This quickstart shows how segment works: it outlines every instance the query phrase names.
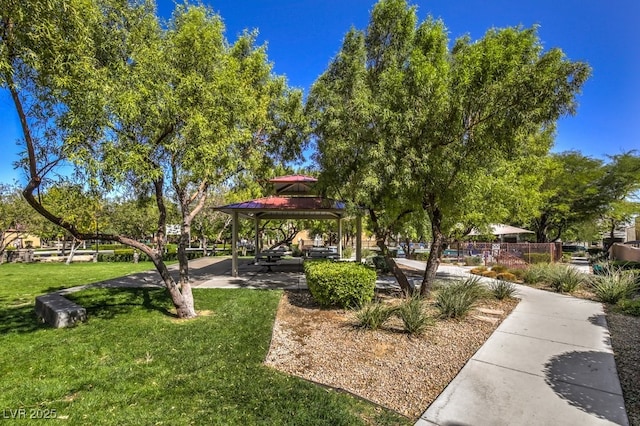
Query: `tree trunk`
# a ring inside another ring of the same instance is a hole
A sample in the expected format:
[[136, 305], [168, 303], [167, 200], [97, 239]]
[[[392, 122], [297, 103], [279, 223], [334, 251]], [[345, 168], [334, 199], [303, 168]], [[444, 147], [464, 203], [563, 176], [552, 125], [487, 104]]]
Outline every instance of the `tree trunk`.
[[190, 245], [189, 237], [190, 233], [190, 224], [186, 220], [182, 225], [180, 240], [178, 247], [179, 276], [180, 291], [184, 305], [188, 309], [193, 318], [196, 316], [192, 289], [190, 283], [188, 261], [187, 247]]
[[444, 241], [444, 235], [442, 231], [442, 213], [437, 207], [430, 212], [432, 236], [431, 246], [421, 286], [420, 295], [423, 297], [428, 297], [430, 293], [432, 285], [436, 278], [436, 274], [440, 263], [440, 256], [442, 249], [442, 245]]
[[76, 244], [77, 239], [76, 241], [75, 237], [73, 240], [72, 238], [72, 243], [69, 256], [68, 257], [66, 261], [67, 266], [68, 265], [71, 264], [77, 248], [79, 244]]
[[402, 270], [397, 264], [391, 255], [385, 242], [384, 238], [377, 238], [377, 246], [379, 247], [387, 265], [391, 271], [398, 282], [403, 293], [404, 297], [409, 297], [413, 294], [412, 288], [406, 276]]

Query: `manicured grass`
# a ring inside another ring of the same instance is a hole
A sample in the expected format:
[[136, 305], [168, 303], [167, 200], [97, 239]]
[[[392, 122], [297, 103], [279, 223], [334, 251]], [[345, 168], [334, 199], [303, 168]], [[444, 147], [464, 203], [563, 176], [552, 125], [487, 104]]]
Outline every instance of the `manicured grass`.
[[69, 265], [62, 263], [39, 263], [31, 264], [13, 263], [0, 265], [0, 303], [27, 301], [31, 302], [38, 295], [74, 286], [97, 282], [138, 272], [155, 269], [151, 262], [141, 262], [137, 264], [129, 263], [88, 263], [73, 263]]
[[[194, 289], [196, 307], [202, 314], [198, 319], [187, 321], [178, 320], [171, 314], [172, 304], [163, 289], [90, 289], [68, 296], [87, 309], [89, 321], [72, 329], [54, 329], [37, 324], [31, 302], [29, 315], [19, 315], [11, 320], [12, 328], [4, 326], [0, 331], [0, 407], [8, 413], [10, 409], [52, 409], [69, 424], [201, 424], [205, 425], [290, 424], [344, 425], [359, 424], [409, 424], [408, 420], [346, 394], [327, 389], [278, 372], [262, 364], [268, 348], [276, 309], [281, 293], [276, 291]], [[35, 267], [21, 280], [14, 278], [11, 285], [16, 291], [2, 289], [5, 300], [15, 300], [15, 292], [23, 292], [21, 282], [33, 279], [42, 265], [24, 265]], [[41, 289], [30, 283], [31, 295], [63, 284], [51, 278], [41, 282]], [[4, 314], [24, 307], [8, 304], [3, 299], [0, 306]], [[0, 281], [7, 270], [0, 266]], [[89, 266], [85, 272], [87, 276], [94, 276]]]

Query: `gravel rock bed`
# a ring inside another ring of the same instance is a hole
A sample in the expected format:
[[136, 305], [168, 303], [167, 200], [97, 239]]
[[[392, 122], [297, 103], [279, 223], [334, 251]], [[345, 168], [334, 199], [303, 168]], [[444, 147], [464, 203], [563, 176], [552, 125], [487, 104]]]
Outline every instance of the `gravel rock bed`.
[[607, 321], [611, 337], [617, 369], [625, 401], [625, 406], [629, 420], [630, 426], [640, 426], [640, 317], [635, 317], [611, 312], [607, 312]]
[[[411, 337], [401, 332], [400, 323], [392, 323], [382, 331], [360, 330], [353, 327], [353, 313], [348, 311], [320, 309], [307, 292], [286, 292], [280, 302], [274, 326], [271, 345], [265, 363], [278, 370], [316, 382], [347, 391], [414, 419], [418, 418], [441, 392], [517, 304], [517, 299], [501, 301], [483, 301], [479, 307], [500, 311], [491, 315], [495, 323], [487, 320], [487, 313], [473, 312], [461, 320], [439, 320], [420, 337]], [[486, 317], [482, 321], [475, 316]]]

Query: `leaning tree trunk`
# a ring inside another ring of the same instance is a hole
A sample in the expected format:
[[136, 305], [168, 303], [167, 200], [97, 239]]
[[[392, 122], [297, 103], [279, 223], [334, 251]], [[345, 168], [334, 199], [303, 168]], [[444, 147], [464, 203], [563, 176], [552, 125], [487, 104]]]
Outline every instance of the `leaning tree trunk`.
[[387, 265], [391, 271], [398, 282], [403, 293], [404, 297], [410, 297], [412, 294], [412, 289], [410, 284], [406, 276], [402, 270], [397, 264], [394, 259], [391, 255], [385, 242], [384, 238], [378, 238], [376, 243], [378, 247], [379, 247]]
[[430, 214], [432, 234], [432, 239], [431, 246], [420, 291], [421, 297], [428, 297], [436, 277], [437, 270], [440, 263], [440, 256], [442, 249], [442, 245], [444, 241], [444, 235], [442, 231], [442, 214], [439, 209], [435, 208]]
[[77, 241], [74, 237], [72, 240], [71, 250], [70, 248], [70, 253], [67, 259], [66, 264], [69, 265], [73, 262], [73, 258], [78, 247], [80, 242], [78, 240], [78, 244], [76, 244], [76, 240]]

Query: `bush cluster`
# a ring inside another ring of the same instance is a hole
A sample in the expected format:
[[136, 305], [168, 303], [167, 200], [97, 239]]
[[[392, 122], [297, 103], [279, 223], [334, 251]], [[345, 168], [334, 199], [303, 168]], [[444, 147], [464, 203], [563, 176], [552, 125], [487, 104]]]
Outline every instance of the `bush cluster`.
[[364, 265], [348, 262], [316, 261], [309, 261], [304, 263], [304, 269], [308, 287], [314, 299], [322, 306], [338, 306], [344, 308], [360, 307], [373, 299], [376, 280], [376, 272]]
[[551, 262], [551, 255], [548, 253], [524, 253], [523, 258], [527, 263], [532, 264], [547, 263]]
[[356, 326], [373, 330], [381, 328], [389, 319], [395, 316], [402, 321], [404, 331], [411, 335], [418, 335], [423, 333], [429, 326], [433, 325], [434, 321], [427, 313], [424, 308], [422, 299], [417, 296], [405, 301], [398, 306], [386, 305], [380, 302], [366, 303], [356, 314]]
[[480, 257], [476, 256], [468, 256], [466, 257], [465, 258], [465, 265], [468, 266], [477, 266], [482, 264], [482, 260]]
[[473, 277], [463, 280], [458, 280], [451, 284], [443, 287], [438, 293], [436, 297], [435, 305], [440, 311], [442, 317], [451, 318], [457, 318], [466, 315], [470, 309], [474, 306], [477, 301], [486, 294], [486, 289], [481, 285], [479, 277]]
[[516, 287], [510, 282], [502, 279], [498, 279], [498, 280], [490, 285], [490, 288], [493, 293], [494, 297], [499, 300], [502, 300], [506, 298], [511, 298], [516, 291]]
[[418, 252], [420, 253], [415, 253], [415, 259], [419, 261], [427, 261], [429, 256], [429, 252]]
[[480, 275], [484, 277], [491, 278], [496, 278], [498, 274], [495, 271], [491, 270], [485, 270], [487, 271], [483, 271]]
[[548, 263], [544, 264], [535, 264], [530, 266], [524, 273], [523, 279], [525, 283], [530, 284], [544, 283], [548, 285], [558, 292], [568, 293], [572, 293], [583, 284], [587, 282], [587, 275], [570, 266], [562, 264], [553, 264]]
[[631, 298], [639, 288], [638, 279], [640, 275], [636, 274], [633, 270], [626, 270], [614, 267], [606, 264], [598, 275], [593, 275], [590, 282], [591, 288], [594, 292], [599, 300], [606, 303], [614, 304], [626, 299]]
[[363, 328], [374, 330], [378, 329], [384, 325], [397, 311], [396, 307], [384, 304], [377, 301], [365, 304], [361, 309], [356, 312], [356, 327]]
[[490, 278], [496, 278], [500, 280], [508, 281], [513, 282], [517, 282], [522, 276], [524, 272], [522, 270], [514, 269], [510, 269], [503, 265], [493, 265], [490, 270], [487, 267], [483, 266], [471, 269], [470, 273], [472, 274]]
[[[98, 262], [134, 262], [134, 249], [116, 249], [113, 254], [98, 254]], [[173, 261], [177, 260], [177, 252], [172, 252], [170, 251], [163, 256], [163, 261]], [[199, 252], [188, 252], [186, 257], [190, 260], [203, 257], [203, 253], [198, 251]], [[145, 253], [139, 253], [138, 261], [142, 262], [151, 260]]]
[[627, 299], [623, 299], [618, 302], [617, 310], [622, 313], [633, 316], [640, 317], [640, 299], [632, 300]]
[[515, 274], [511, 272], [506, 271], [497, 274], [496, 278], [499, 280], [511, 282], [516, 282], [518, 278]]

